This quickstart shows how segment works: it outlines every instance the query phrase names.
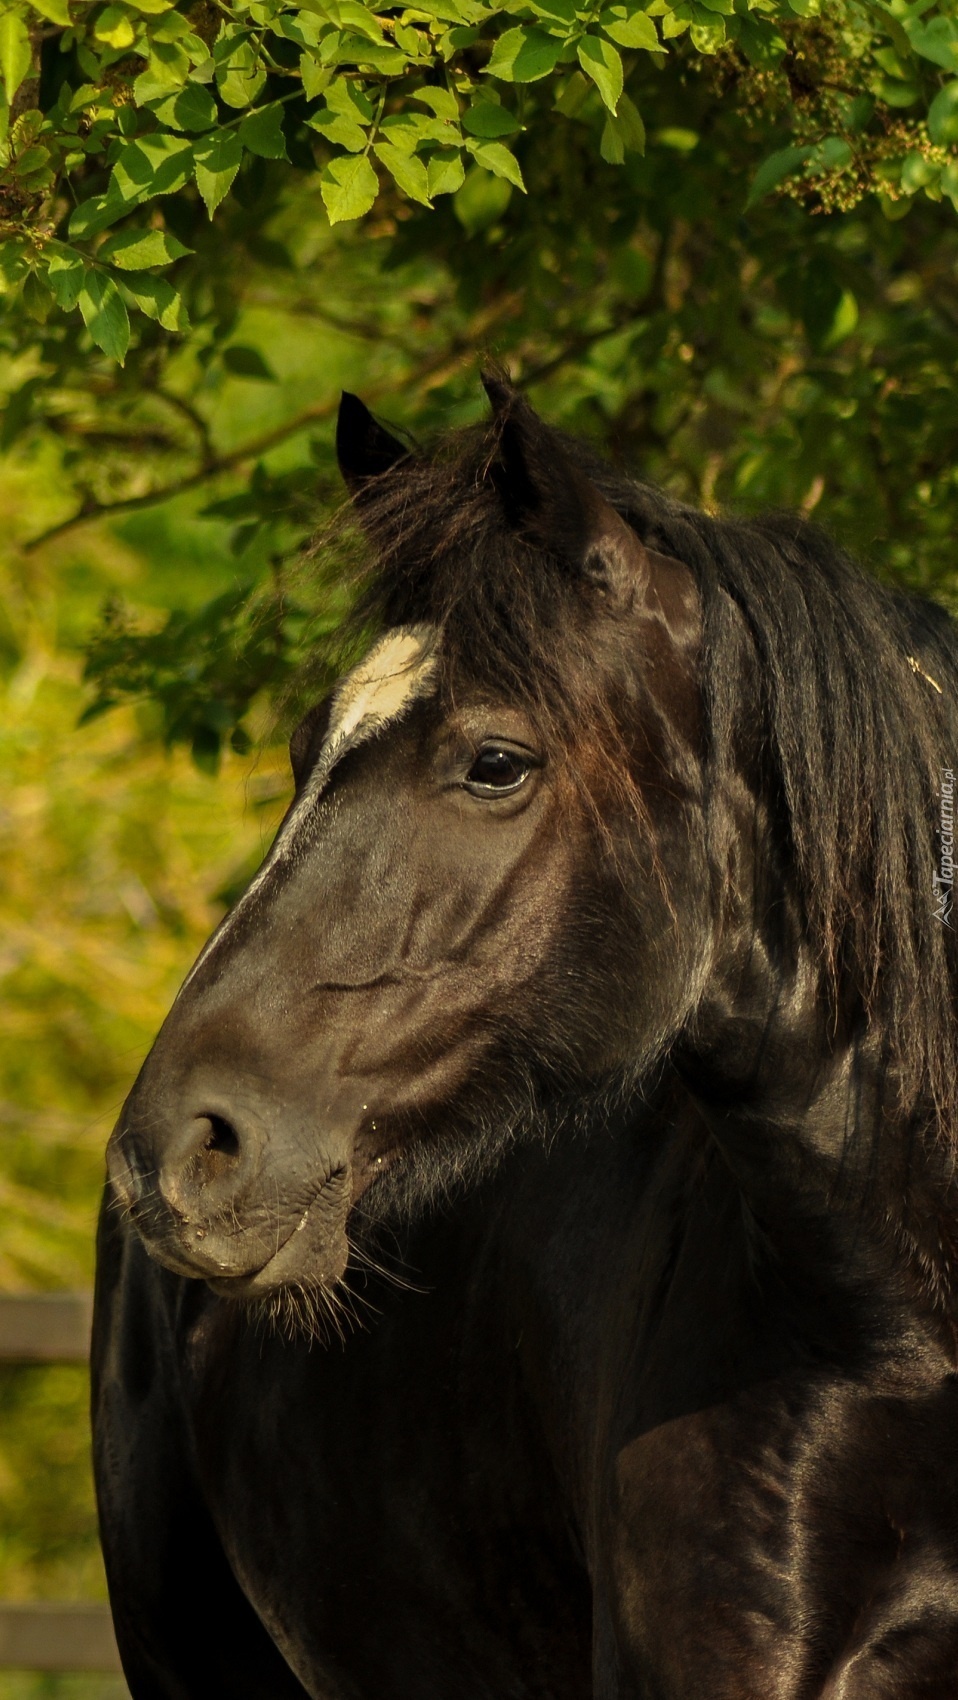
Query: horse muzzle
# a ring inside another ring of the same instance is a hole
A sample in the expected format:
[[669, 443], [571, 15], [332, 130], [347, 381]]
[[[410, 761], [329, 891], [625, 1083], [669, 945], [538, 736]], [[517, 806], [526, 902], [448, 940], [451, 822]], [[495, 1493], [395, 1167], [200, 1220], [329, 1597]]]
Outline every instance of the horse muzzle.
[[108, 1148], [108, 1176], [121, 1207], [125, 1208], [151, 1257], [180, 1275], [206, 1280], [223, 1296], [251, 1298], [290, 1284], [332, 1285], [342, 1277], [348, 1257], [346, 1221], [353, 1194], [350, 1134], [318, 1135], [310, 1118], [240, 1085], [228, 1097], [196, 1079], [172, 1103], [135, 1088]]

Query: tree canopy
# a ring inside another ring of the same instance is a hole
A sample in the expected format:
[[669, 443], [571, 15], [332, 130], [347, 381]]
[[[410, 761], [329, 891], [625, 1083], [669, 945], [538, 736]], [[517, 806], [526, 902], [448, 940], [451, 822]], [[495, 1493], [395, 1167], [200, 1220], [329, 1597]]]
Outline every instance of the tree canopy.
[[105, 610], [88, 655], [91, 712], [143, 693], [159, 705], [163, 733], [212, 768], [225, 741], [243, 749], [257, 694], [280, 691], [317, 619], [335, 620], [343, 600], [330, 576], [297, 599], [284, 564], [338, 494], [329, 448], [336, 393], [321, 381], [293, 407], [273, 350], [326, 327], [377, 354], [367, 401], [417, 429], [476, 415], [475, 362], [498, 354], [555, 419], [596, 436], [622, 460], [699, 501], [813, 507], [888, 572], [947, 589], [956, 492], [951, 462], [958, 184], [958, 21], [946, 0], [586, 0], [425, 0], [412, 8], [361, 0], [114, 0], [6, 4], [0, 20], [4, 145], [0, 225], [2, 448], [51, 483], [53, 516], [19, 541], [28, 553], [78, 527], [198, 491], [208, 515], [232, 522], [237, 578], [212, 601], [144, 634], [116, 600]]

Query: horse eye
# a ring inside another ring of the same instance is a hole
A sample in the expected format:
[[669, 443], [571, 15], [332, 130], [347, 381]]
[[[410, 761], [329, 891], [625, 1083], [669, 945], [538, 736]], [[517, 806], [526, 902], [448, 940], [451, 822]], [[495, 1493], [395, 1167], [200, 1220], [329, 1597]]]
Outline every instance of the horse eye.
[[528, 777], [532, 764], [522, 753], [499, 746], [487, 746], [478, 753], [464, 781], [465, 787], [475, 795], [486, 796], [506, 794], [517, 790]]

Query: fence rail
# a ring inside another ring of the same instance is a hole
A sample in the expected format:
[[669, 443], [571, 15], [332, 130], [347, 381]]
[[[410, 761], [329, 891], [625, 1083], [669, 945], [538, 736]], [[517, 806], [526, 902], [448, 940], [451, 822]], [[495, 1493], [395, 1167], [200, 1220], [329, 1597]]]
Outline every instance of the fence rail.
[[[108, 1606], [99, 1604], [46, 1602], [0, 1603], [0, 1670], [119, 1674], [121, 1669]], [[0, 1363], [31, 1365], [60, 1362], [85, 1363], [88, 1358], [93, 1295], [84, 1293], [0, 1295]]]
[[80, 1293], [0, 1295], [0, 1362], [28, 1363], [49, 1362], [87, 1362], [92, 1316], [92, 1294]]

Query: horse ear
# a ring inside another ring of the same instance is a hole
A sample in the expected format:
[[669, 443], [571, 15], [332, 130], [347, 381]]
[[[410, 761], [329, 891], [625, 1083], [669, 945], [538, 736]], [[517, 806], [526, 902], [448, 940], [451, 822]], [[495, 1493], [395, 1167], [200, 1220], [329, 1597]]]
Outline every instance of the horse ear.
[[[648, 583], [651, 565], [667, 561], [646, 548], [638, 536], [570, 457], [559, 435], [543, 423], [525, 399], [502, 377], [483, 373], [482, 378], [498, 430], [498, 455], [489, 470], [510, 523], [566, 565], [573, 574], [604, 592], [613, 600], [633, 606]], [[674, 568], [685, 573], [677, 561]]]
[[337, 420], [336, 447], [338, 463], [347, 488], [354, 497], [362, 493], [370, 479], [380, 476], [409, 455], [410, 449], [378, 423], [359, 398], [345, 390], [342, 394]]

